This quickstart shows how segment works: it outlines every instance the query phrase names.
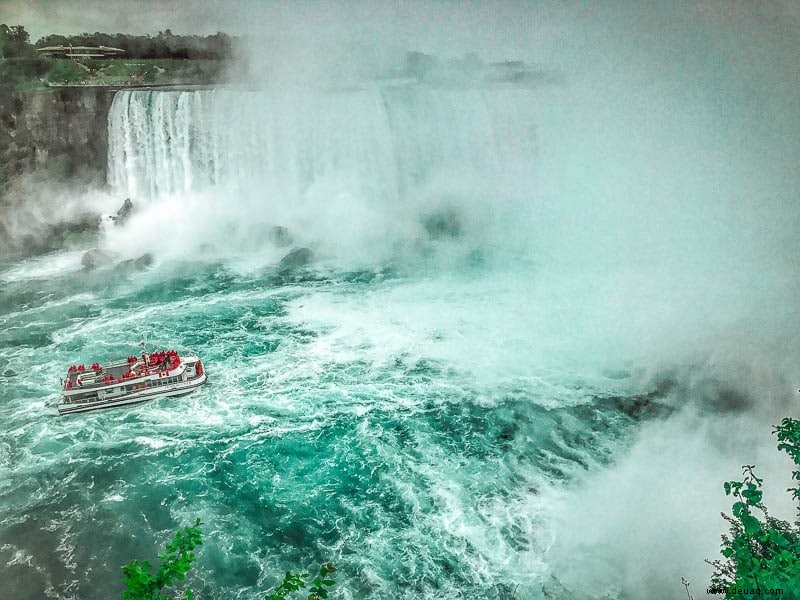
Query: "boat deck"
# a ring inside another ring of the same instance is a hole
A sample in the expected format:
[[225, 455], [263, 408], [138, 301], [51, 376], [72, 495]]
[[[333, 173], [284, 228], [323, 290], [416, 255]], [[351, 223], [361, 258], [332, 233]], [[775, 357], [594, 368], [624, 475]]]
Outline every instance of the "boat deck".
[[200, 358], [196, 356], [181, 357], [174, 351], [163, 351], [139, 357], [132, 356], [124, 361], [118, 361], [104, 367], [95, 362], [88, 368], [84, 365], [70, 367], [63, 385], [61, 400], [58, 404], [59, 413], [63, 414], [134, 403], [165, 395], [177, 395], [191, 392], [207, 380]]

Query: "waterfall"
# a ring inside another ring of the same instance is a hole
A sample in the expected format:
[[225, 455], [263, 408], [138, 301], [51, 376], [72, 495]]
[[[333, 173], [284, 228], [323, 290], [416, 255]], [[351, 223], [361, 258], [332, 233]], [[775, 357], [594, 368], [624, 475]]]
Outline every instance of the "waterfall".
[[531, 90], [497, 86], [493, 88], [433, 88], [415, 85], [386, 86], [310, 93], [230, 90], [156, 91], [128, 90], [117, 93], [109, 115], [108, 180], [115, 194], [149, 204], [167, 195], [186, 195], [219, 186], [230, 190], [267, 189], [282, 202], [297, 201], [321, 186], [356, 194], [380, 205], [392, 205], [442, 178], [498, 182], [517, 168], [530, 169], [536, 153], [536, 128], [531, 108], [535, 103]]

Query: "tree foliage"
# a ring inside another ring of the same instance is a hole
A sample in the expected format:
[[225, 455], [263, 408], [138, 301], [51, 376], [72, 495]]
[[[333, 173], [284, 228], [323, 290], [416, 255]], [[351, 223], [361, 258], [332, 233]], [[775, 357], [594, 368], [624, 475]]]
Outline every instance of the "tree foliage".
[[778, 438], [778, 449], [787, 453], [799, 468], [792, 471], [792, 478], [799, 484], [787, 490], [798, 503], [798, 520], [794, 524], [772, 517], [763, 503], [762, 480], [756, 475], [754, 465], [743, 465], [743, 480], [724, 482], [725, 495], [732, 495], [736, 501], [732, 507], [732, 515], [721, 514], [730, 524], [729, 534], [723, 535], [721, 552], [725, 560], [706, 561], [716, 568], [711, 581], [712, 587], [725, 589], [727, 598], [738, 598], [740, 590], [757, 590], [761, 593], [768, 589], [782, 589], [785, 596], [800, 599], [800, 421], [786, 417], [774, 431]]
[[[152, 574], [152, 565], [147, 561], [133, 560], [122, 567], [125, 589], [122, 595], [123, 600], [169, 600], [170, 596], [163, 594], [176, 580], [183, 581], [195, 558], [194, 549], [202, 544], [201, 522], [198, 517], [193, 525], [179, 530], [163, 552], [159, 556], [161, 563], [155, 575]], [[287, 570], [281, 583], [265, 600], [283, 600], [301, 590], [307, 589], [308, 593], [307, 600], [326, 600], [331, 587], [337, 583], [331, 578], [336, 569], [332, 564], [326, 563], [320, 567], [318, 574], [312, 576], [307, 573], [293, 573]], [[188, 588], [183, 591], [183, 599], [194, 600], [194, 594]]]
[[335, 567], [329, 563], [320, 567], [318, 575], [312, 576], [307, 573], [294, 573], [287, 571], [282, 582], [265, 600], [284, 600], [287, 596], [304, 588], [308, 588], [308, 593], [307, 600], [324, 600], [328, 598], [329, 587], [336, 585], [336, 581], [331, 578], [332, 574], [336, 571]]
[[118, 33], [113, 34], [97, 32], [69, 36], [57, 35], [48, 35], [41, 38], [34, 44], [38, 48], [57, 46], [104, 46], [125, 50], [125, 58], [159, 59], [172, 58], [194, 60], [198, 59], [213, 60], [225, 60], [232, 56], [233, 38], [221, 32], [209, 36], [190, 35], [174, 35], [168, 28], [155, 36], [145, 35], [133, 35]]
[[[124, 577], [123, 582], [126, 588], [122, 595], [123, 600], [168, 600], [169, 597], [162, 594], [162, 590], [171, 586], [177, 580], [183, 581], [195, 558], [194, 550], [197, 546], [202, 545], [200, 525], [203, 525], [198, 517], [193, 526], [188, 526], [178, 531], [172, 540], [166, 547], [165, 552], [158, 554], [161, 563], [155, 575], [151, 574], [152, 564], [145, 560], [140, 562], [135, 559], [122, 567]], [[188, 588], [184, 593], [185, 600], [193, 600], [194, 596]]]
[[34, 58], [23, 58], [25, 59], [0, 60], [0, 89], [13, 89], [26, 86], [39, 84], [42, 76], [53, 66], [51, 62], [42, 59]]
[[[47, 35], [32, 44], [28, 33], [23, 26], [0, 24], [0, 88], [22, 90], [42, 88], [48, 84], [55, 85], [83, 83], [95, 85], [111, 85], [179, 83], [209, 84], [221, 79], [226, 60], [232, 57], [235, 39], [221, 32], [211, 35], [175, 35], [168, 28], [154, 36], [146, 35], [111, 34], [98, 32], [67, 36], [56, 34]], [[37, 49], [52, 46], [103, 46], [122, 49], [125, 53], [118, 57], [107, 58], [67, 57], [37, 56]]]
[[67, 59], [58, 59], [51, 61], [52, 66], [45, 75], [46, 80], [53, 83], [76, 83], [88, 77], [88, 68], [75, 61]]
[[0, 24], [0, 58], [30, 58], [33, 54], [32, 48], [29, 42], [29, 35], [22, 25], [12, 25]]
[[57, 34], [46, 35], [31, 45], [29, 34], [22, 25], [12, 25], [0, 24], [0, 58], [30, 58], [35, 56], [35, 49], [54, 46], [102, 46], [118, 48], [125, 51], [125, 58], [138, 58], [161, 59], [170, 58], [196, 60], [225, 60], [231, 58], [233, 52], [234, 38], [222, 32], [207, 36], [193, 35], [175, 35], [168, 29], [160, 32], [156, 35], [133, 35], [118, 33], [113, 34], [97, 32], [66, 36]]

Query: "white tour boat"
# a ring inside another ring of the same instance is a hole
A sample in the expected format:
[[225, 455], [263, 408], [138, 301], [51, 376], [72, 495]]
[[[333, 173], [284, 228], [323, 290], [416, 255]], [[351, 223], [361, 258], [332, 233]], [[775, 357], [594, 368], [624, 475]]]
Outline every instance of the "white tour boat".
[[161, 396], [176, 396], [190, 393], [206, 382], [207, 377], [200, 359], [196, 356], [181, 357], [173, 350], [135, 355], [107, 366], [94, 363], [89, 367], [77, 364], [69, 367], [57, 408], [60, 415], [114, 407], [142, 402]]

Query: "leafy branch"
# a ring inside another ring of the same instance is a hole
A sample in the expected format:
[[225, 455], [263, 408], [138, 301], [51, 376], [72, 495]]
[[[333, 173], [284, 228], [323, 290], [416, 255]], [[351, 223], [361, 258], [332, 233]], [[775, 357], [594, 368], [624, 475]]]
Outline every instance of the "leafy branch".
[[[135, 559], [122, 567], [124, 577], [123, 582], [126, 588], [122, 595], [123, 600], [168, 600], [169, 597], [161, 593], [163, 589], [171, 586], [176, 579], [182, 581], [189, 570], [195, 558], [194, 550], [197, 546], [202, 545], [200, 525], [201, 521], [197, 518], [193, 526], [187, 526], [176, 533], [171, 542], [167, 544], [165, 551], [159, 554], [159, 559], [162, 561], [155, 575], [151, 574], [152, 566], [150, 562], [145, 560], [140, 562]], [[193, 600], [194, 596], [188, 588], [184, 593], [185, 600]]]
[[332, 564], [328, 563], [321, 566], [319, 570], [319, 574], [312, 579], [308, 573], [296, 573], [286, 572], [283, 581], [274, 592], [266, 597], [265, 600], [284, 600], [287, 595], [309, 586], [307, 600], [323, 600], [328, 598], [328, 588], [336, 584], [336, 581], [329, 577], [337, 570]]
[[[203, 524], [198, 517], [193, 526], [188, 526], [178, 531], [162, 553], [158, 555], [161, 563], [155, 575], [152, 574], [151, 562], [134, 560], [122, 567], [125, 589], [122, 595], [123, 600], [169, 600], [169, 596], [165, 595], [161, 592], [174, 584], [176, 580], [183, 581], [195, 559], [194, 549], [202, 544], [202, 532], [199, 526]], [[337, 570], [332, 564], [326, 563], [320, 567], [318, 574], [313, 577], [307, 573], [294, 573], [287, 571], [281, 583], [265, 600], [285, 600], [288, 596], [305, 588], [308, 592], [307, 600], [327, 600], [330, 589], [337, 582], [331, 577]], [[195, 600], [194, 594], [188, 588], [183, 591], [183, 600]]]
[[[800, 596], [800, 520], [792, 524], [772, 517], [763, 503], [762, 479], [755, 474], [755, 465], [743, 465], [742, 470], [743, 476], [741, 481], [728, 481], [724, 483], [725, 493], [735, 499], [730, 516], [722, 512], [722, 516], [730, 525], [729, 534], [722, 536], [722, 555], [726, 560], [707, 560], [715, 569], [711, 579], [712, 586], [725, 589], [728, 598], [737, 597], [734, 590], [742, 588], [753, 589], [780, 588], [791, 597]], [[778, 449], [787, 452], [796, 465], [800, 468], [800, 421], [786, 417], [772, 432], [778, 436]], [[786, 490], [792, 492], [793, 499], [800, 501], [800, 486]], [[800, 482], [800, 470], [796, 469], [792, 473], [793, 480]], [[800, 517], [800, 504], [797, 513]]]

